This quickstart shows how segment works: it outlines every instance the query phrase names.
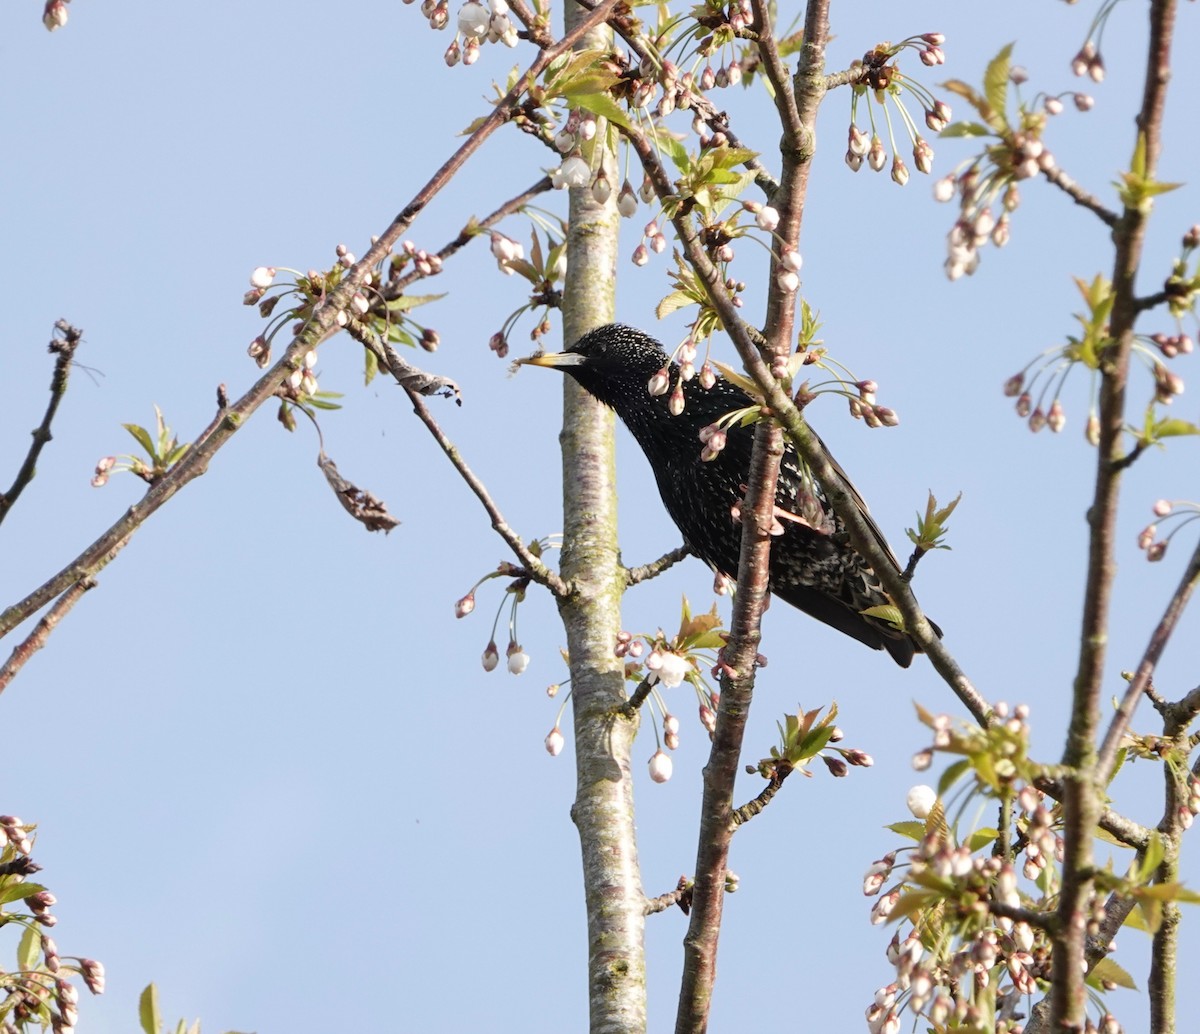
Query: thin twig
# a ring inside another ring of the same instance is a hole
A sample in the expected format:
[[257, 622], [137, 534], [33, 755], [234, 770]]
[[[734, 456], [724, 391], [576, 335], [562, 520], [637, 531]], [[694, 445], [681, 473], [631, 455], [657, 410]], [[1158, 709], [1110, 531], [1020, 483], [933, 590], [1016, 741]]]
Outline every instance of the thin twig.
[[690, 909], [690, 903], [692, 892], [692, 884], [685, 878], [681, 878], [676, 889], [653, 898], [646, 899], [644, 910], [645, 915], [660, 913], [672, 907], [679, 906], [686, 914]]
[[14, 648], [9, 658], [0, 669], [0, 694], [5, 690], [32, 655], [44, 646], [48, 638], [60, 621], [81, 597], [85, 593], [97, 584], [94, 578], [87, 576], [77, 582], [58, 598], [52, 607], [40, 620], [26, 639]]
[[734, 825], [739, 827], [761, 813], [768, 805], [778, 792], [784, 782], [794, 769], [791, 765], [783, 761], [776, 763], [766, 786], [750, 801], [736, 809], [733, 813], [732, 818]]
[[55, 335], [49, 345], [49, 352], [56, 356], [50, 387], [50, 399], [40, 425], [32, 431], [33, 442], [9, 490], [0, 495], [0, 524], [5, 519], [25, 487], [30, 483], [35, 475], [37, 461], [45, 445], [52, 440], [51, 424], [66, 390], [75, 352], [81, 341], [83, 332], [61, 319], [55, 323]]
[[[481, 231], [497, 224], [505, 218], [517, 212], [537, 196], [552, 189], [550, 177], [543, 177], [521, 193], [503, 203], [483, 220], [471, 222], [460, 231], [457, 236], [442, 247], [436, 254], [439, 259], [445, 261], [476, 237], [481, 235]], [[385, 300], [393, 300], [414, 282], [428, 278], [414, 267], [402, 275], [388, 281], [379, 292]]]
[[1173, 633], [1180, 617], [1200, 579], [1200, 543], [1198, 543], [1173, 594], [1168, 603], [1153, 633], [1131, 681], [1111, 720], [1097, 758], [1096, 767], [1096, 779], [1099, 785], [1106, 784], [1112, 772], [1119, 747], [1137, 704], [1152, 678], [1155, 668]]
[[648, 674], [642, 680], [627, 701], [621, 706], [620, 711], [625, 718], [632, 719], [636, 717], [638, 710], [652, 692], [657, 680], [652, 681]]
[[692, 554], [690, 547], [683, 545], [672, 550], [650, 563], [626, 569], [626, 582], [628, 586], [632, 586], [655, 577], [661, 574], [680, 561]]
[[420, 395], [406, 388], [406, 392], [417, 416], [430, 432], [459, 474], [480, 501], [491, 520], [492, 526], [518, 558], [528, 574], [533, 580], [547, 587], [556, 598], [561, 598], [569, 594], [569, 588], [556, 572], [545, 566], [538, 557], [533, 554], [518, 534], [510, 527], [485, 486], [463, 458], [458, 449], [445, 433], [431, 413]]
[[1047, 169], [1042, 169], [1043, 176], [1051, 183], [1063, 191], [1079, 205], [1089, 210], [1110, 228], [1115, 228], [1119, 218], [1117, 214], [1106, 207], [1093, 195], [1082, 188], [1064, 171], [1058, 165]]

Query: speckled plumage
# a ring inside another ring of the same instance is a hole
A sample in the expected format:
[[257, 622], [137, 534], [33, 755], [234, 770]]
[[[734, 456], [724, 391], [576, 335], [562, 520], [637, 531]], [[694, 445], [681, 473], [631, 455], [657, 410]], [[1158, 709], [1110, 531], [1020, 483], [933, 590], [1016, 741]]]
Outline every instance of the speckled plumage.
[[[559, 367], [602, 403], [612, 407], [643, 449], [652, 469], [664, 504], [692, 551], [716, 570], [733, 577], [737, 571], [742, 530], [733, 513], [745, 494], [753, 437], [753, 425], [729, 427], [726, 446], [711, 460], [702, 462], [699, 430], [727, 413], [754, 404], [741, 388], [721, 378], [707, 391], [695, 378], [683, 384], [685, 407], [679, 416], [670, 415], [667, 395], [651, 396], [646, 385], [669, 360], [659, 342], [635, 328], [613, 323], [588, 332], [566, 353], [535, 360], [538, 364]], [[885, 622], [861, 615], [862, 610], [890, 602], [869, 564], [849, 546], [841, 521], [830, 508], [819, 486], [803, 474], [798, 456], [789, 441], [782, 460], [776, 504], [786, 514], [801, 515], [810, 525], [784, 517], [780, 521], [784, 533], [772, 537], [770, 568], [772, 593], [800, 610], [875, 649], [886, 649], [900, 666], [909, 666], [916, 648], [911, 639]], [[862, 511], [881, 545], [887, 550], [886, 542], [862, 505]], [[671, 363], [671, 386], [678, 381], [678, 368]]]

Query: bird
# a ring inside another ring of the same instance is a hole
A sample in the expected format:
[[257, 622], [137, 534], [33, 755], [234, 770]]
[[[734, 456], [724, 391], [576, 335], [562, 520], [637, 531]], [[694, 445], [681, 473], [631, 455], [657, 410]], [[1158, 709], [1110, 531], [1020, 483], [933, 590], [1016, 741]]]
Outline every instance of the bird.
[[[681, 370], [655, 338], [633, 327], [613, 322], [589, 331], [564, 352], [544, 353], [518, 360], [518, 364], [559, 369], [601, 403], [613, 409], [641, 448], [653, 472], [662, 501], [691, 551], [721, 575], [736, 578], [742, 534], [738, 516], [749, 478], [754, 423], [728, 422], [723, 447], [715, 452], [701, 441], [702, 429], [712, 444], [711, 425], [732, 412], [756, 408], [759, 403], [733, 382], [720, 376], [707, 388], [695, 377], [682, 381]], [[771, 593], [805, 613], [875, 650], [885, 649], [901, 667], [908, 667], [919, 647], [901, 628], [863, 611], [892, 602], [872, 566], [850, 545], [844, 526], [789, 439], [782, 457], [776, 499], [776, 525], [771, 543], [769, 575]], [[872, 535], [898, 571], [899, 565], [858, 493], [851, 488], [852, 497]], [[667, 385], [680, 387], [684, 404], [678, 415], [672, 413], [669, 392], [651, 394], [651, 379], [662, 389], [664, 373]]]

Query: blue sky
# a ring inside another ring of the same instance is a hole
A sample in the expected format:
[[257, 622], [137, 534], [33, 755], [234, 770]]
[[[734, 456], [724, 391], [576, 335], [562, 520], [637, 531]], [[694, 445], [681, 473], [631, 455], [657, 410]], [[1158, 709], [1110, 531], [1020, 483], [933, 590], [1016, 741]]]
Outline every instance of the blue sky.
[[[99, 957], [108, 967], [108, 994], [83, 1004], [85, 1031], [133, 1030], [139, 989], [154, 979], [168, 1015], [202, 1016], [207, 1031], [352, 1029], [558, 1031], [584, 1025], [584, 931], [570, 751], [552, 761], [541, 747], [556, 710], [543, 688], [564, 678], [555, 608], [536, 591], [521, 608], [521, 639], [533, 661], [520, 678], [478, 665], [499, 596], [490, 582], [470, 619], [455, 621], [453, 602], [507, 553], [395, 387], [362, 384], [360, 350], [341, 338], [321, 348], [321, 387], [346, 393], [344, 409], [321, 418], [327, 447], [344, 474], [382, 497], [403, 523], [388, 537], [368, 535], [339, 510], [318, 472], [312, 428], [285, 433], [265, 408], [197, 481], [150, 521], [0, 700], [8, 762], [2, 808], [41, 825], [35, 856], [59, 902], [59, 950]], [[107, 5], [77, 0], [63, 32], [45, 33], [33, 2], [3, 8], [0, 232], [9, 250], [9, 304], [1, 353], [0, 480], [7, 484], [45, 407], [50, 325], [62, 316], [87, 331], [76, 372], [36, 479], [1, 530], [3, 602], [14, 602], [68, 561], [140, 496], [141, 483], [125, 475], [98, 491], [88, 485], [96, 459], [131, 447], [121, 422], [152, 423], [155, 403], [185, 439], [210, 421], [218, 383], [239, 394], [257, 373], [244, 351], [261, 323], [240, 301], [254, 266], [327, 266], [339, 241], [360, 254], [447, 155], [515, 54], [489, 46], [473, 68], [443, 66], [447, 37], [402, 3]], [[947, 552], [926, 559], [917, 580], [921, 600], [986, 696], [1032, 705], [1036, 752], [1057, 759], [1076, 649], [1091, 452], [1082, 439], [1085, 384], [1070, 385], [1066, 432], [1031, 436], [999, 391], [1004, 379], [1073, 330], [1074, 275], [1088, 278], [1112, 265], [1103, 226], [1045, 185], [1027, 183], [1007, 250], [987, 249], [977, 275], [950, 285], [941, 270], [952, 215], [917, 174], [907, 188], [841, 163], [850, 98], [832, 95], [824, 109], [803, 242], [805, 295], [822, 313], [825, 341], [901, 415], [899, 429], [869, 431], [828, 400], [809, 414], [898, 549], [928, 488], [944, 499], [963, 491]], [[866, 866], [896, 843], [882, 826], [903, 817], [912, 753], [927, 744], [911, 704], [955, 712], [949, 694], [922, 661], [906, 672], [781, 605], [771, 608], [747, 755], [764, 756], [783, 712], [837, 699], [848, 741], [877, 759], [845, 780], [794, 780], [766, 815], [739, 834], [732, 861], [742, 887], [727, 909], [713, 1030], [750, 1029], [787, 1018], [811, 1030], [854, 1030], [889, 969], [859, 885]], [[435, 402], [435, 413], [526, 539], [558, 531], [557, 379], [536, 369], [511, 378], [486, 341], [522, 297], [480, 244], [453, 261], [435, 287], [451, 296], [423, 311], [443, 345], [426, 364], [463, 385], [464, 407]], [[1093, 5], [835, 4], [830, 69], [842, 67], [878, 41], [936, 29], [946, 34], [947, 65], [921, 78], [978, 81], [988, 57], [1012, 38], [1036, 89], [1081, 89], [1069, 69]], [[1156, 498], [1195, 498], [1196, 445], [1183, 441], [1138, 463], [1127, 479], [1109, 663], [1117, 694], [1177, 578], [1183, 546], [1148, 566], [1134, 544]], [[1144, 39], [1141, 5], [1121, 5], [1104, 42], [1108, 73], [1092, 113], [1060, 115], [1049, 140], [1061, 166], [1102, 195], [1129, 155]], [[683, 737], [671, 783], [636, 786], [645, 890], [660, 894], [691, 868], [705, 738], [682, 696]], [[547, 155], [514, 130], [494, 137], [410, 234], [429, 251], [539, 177]], [[644, 562], [679, 543], [636, 447], [621, 436], [622, 547], [628, 563]], [[627, 596], [625, 627], [639, 632], [673, 625], [682, 592], [707, 607], [712, 578], [695, 560]], [[652, 1030], [672, 1023], [685, 919], [674, 911], [647, 923]], [[1187, 181], [1199, 158], [1190, 113], [1198, 73], [1183, 60], [1175, 67], [1162, 178]], [[1142, 288], [1154, 289], [1197, 211], [1190, 185], [1158, 203]], [[653, 331], [666, 256], [639, 270], [622, 258], [618, 317]], [[1197, 617], [1189, 613], [1156, 682], [1168, 696], [1195, 686]], [[778, 138], [759, 91], [728, 98], [743, 140], [768, 152]], [[1153, 823], [1158, 772], [1142, 762], [1114, 788], [1117, 807]], [[1144, 937], [1126, 932], [1119, 958], [1143, 982]], [[1127, 1032], [1145, 1030], [1139, 995], [1113, 998]], [[965, 144], [936, 141], [935, 176], [968, 154]], [[636, 746], [639, 778], [654, 747], [648, 729]], [[1180, 10], [1180, 54], [1193, 33], [1191, 6]], [[644, 219], [638, 213], [621, 247], [627, 259]], [[1176, 414], [1196, 421], [1195, 396], [1184, 394]], [[656, 329], [669, 342], [683, 335], [678, 321]]]

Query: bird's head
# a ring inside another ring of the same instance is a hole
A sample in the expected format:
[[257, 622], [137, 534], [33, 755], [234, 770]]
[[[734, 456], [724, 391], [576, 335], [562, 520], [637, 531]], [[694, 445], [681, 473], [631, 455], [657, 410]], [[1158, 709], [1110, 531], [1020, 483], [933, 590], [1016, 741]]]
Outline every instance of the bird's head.
[[669, 358], [658, 341], [635, 328], [620, 324], [609, 324], [595, 329], [584, 335], [565, 352], [544, 354], [517, 360], [518, 364], [557, 368], [569, 375], [599, 401], [622, 412], [622, 401], [648, 394], [648, 383], [653, 375], [670, 364]]

